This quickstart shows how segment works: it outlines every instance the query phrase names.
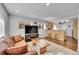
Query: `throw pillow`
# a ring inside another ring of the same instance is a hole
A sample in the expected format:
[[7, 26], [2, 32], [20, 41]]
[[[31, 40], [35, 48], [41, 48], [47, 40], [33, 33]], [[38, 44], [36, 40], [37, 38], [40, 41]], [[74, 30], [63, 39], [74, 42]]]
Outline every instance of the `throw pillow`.
[[22, 39], [21, 35], [18, 35], [14, 36], [14, 39], [15, 43], [16, 43], [22, 40]]

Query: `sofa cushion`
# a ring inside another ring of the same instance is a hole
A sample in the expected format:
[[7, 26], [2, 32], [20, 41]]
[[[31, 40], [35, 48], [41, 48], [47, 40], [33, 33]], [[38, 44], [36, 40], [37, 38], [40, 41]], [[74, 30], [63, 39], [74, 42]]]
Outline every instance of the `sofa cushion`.
[[8, 36], [4, 38], [3, 42], [5, 43], [10, 47], [15, 46], [15, 43], [13, 37], [8, 37]]
[[6, 42], [0, 41], [0, 56], [4, 50], [10, 47], [5, 43]]
[[28, 52], [27, 45], [22, 45], [24, 46], [20, 46], [16, 47], [18, 46], [7, 48], [9, 49], [5, 49], [4, 52], [9, 55], [17, 55], [22, 54]]
[[5, 36], [1, 38], [0, 41], [0, 54], [6, 49], [15, 45], [13, 40], [11, 36], [9, 37], [10, 36]]
[[15, 43], [16, 43], [22, 40], [22, 39], [21, 35], [18, 35], [14, 36], [14, 39]]

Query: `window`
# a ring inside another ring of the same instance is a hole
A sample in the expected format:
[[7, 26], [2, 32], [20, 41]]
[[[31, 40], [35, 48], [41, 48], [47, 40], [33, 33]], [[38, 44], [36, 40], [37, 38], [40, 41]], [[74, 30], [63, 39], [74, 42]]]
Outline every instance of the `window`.
[[0, 19], [0, 38], [4, 36], [5, 34], [5, 24], [3, 19]]

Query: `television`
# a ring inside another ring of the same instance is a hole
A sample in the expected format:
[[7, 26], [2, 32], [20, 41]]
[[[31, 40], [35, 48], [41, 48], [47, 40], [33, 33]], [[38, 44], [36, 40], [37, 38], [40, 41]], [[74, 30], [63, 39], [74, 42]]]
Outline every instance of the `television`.
[[25, 25], [25, 34], [36, 33], [38, 33], [38, 26], [33, 26]]

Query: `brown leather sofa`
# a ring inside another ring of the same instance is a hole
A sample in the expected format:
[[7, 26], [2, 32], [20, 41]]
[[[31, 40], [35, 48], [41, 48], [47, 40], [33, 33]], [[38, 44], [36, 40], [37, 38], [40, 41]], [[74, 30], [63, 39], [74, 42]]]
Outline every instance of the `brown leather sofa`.
[[[0, 55], [8, 55], [4, 52], [7, 48], [8, 49], [12, 47], [15, 47], [23, 45], [27, 44], [26, 43], [21, 36], [19, 39], [18, 36], [4, 36], [6, 37], [1, 38], [0, 41]], [[30, 49], [31, 48], [27, 46], [27, 50], [29, 50], [27, 52], [20, 54], [23, 55], [37, 55], [37, 54], [34, 50]], [[16, 40], [14, 40], [15, 38], [16, 37]], [[17, 40], [18, 37], [19, 40]], [[12, 54], [11, 53], [11, 55], [12, 55]], [[17, 54], [16, 53], [16, 55], [17, 55]]]

